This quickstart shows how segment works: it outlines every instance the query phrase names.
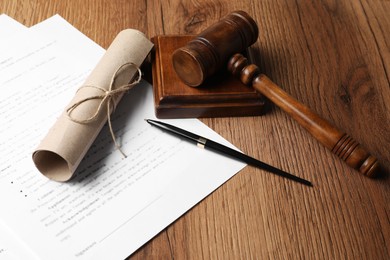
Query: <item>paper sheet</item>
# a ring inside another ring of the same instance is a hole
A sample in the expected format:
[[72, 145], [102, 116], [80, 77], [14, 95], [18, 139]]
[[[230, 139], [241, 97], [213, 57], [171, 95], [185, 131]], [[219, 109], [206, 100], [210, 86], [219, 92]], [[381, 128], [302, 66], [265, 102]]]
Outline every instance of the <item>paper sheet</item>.
[[5, 14], [1, 14], [0, 17], [0, 32], [1, 38], [0, 42], [6, 41], [9, 37], [23, 31], [28, 29], [23, 25], [17, 22], [17, 21]]
[[[17, 238], [12, 231], [5, 225], [0, 218], [0, 260], [8, 260], [31, 259], [36, 259], [33, 253], [29, 251], [29, 250], [20, 239]], [[2, 40], [0, 40], [0, 49], [2, 44], [12, 37], [18, 33], [25, 31], [27, 28], [10, 17], [4, 14], [0, 14], [0, 35]]]
[[[114, 148], [109, 131], [105, 126], [81, 163], [74, 179], [66, 183], [58, 183], [47, 179], [36, 170], [31, 159], [31, 153], [44, 136], [75, 92], [105, 52], [59, 17], [55, 17], [19, 36], [15, 40], [7, 42], [8, 48], [6, 53], [0, 52], [0, 84], [3, 92], [0, 98], [0, 142], [3, 147], [0, 158], [0, 204], [2, 208], [0, 218], [40, 259], [123, 259], [129, 255], [245, 166], [246, 165], [205, 150], [162, 132], [146, 123], [143, 118], [154, 118], [152, 88], [146, 81], [137, 86], [123, 98], [113, 116], [113, 125], [117, 136], [128, 158], [124, 159]], [[226, 141], [198, 120], [188, 119], [184, 120], [168, 120], [173, 124], [230, 146]]]

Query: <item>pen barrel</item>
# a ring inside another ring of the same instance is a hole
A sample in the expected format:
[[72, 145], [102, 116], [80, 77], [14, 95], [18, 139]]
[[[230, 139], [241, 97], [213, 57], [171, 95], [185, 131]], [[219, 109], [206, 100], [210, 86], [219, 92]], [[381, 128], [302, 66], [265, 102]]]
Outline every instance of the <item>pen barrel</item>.
[[306, 106], [296, 100], [280, 88], [266, 76], [260, 73], [256, 65], [247, 65], [246, 59], [240, 55], [234, 55], [229, 62], [228, 68], [233, 74], [240, 77], [241, 81], [245, 84], [251, 84], [254, 89], [261, 93], [293, 118], [321, 143], [349, 165], [363, 174], [369, 177], [374, 177], [379, 169], [379, 164], [376, 158], [372, 156], [359, 144], [346, 134], [340, 131], [316, 114]]
[[186, 139], [193, 142], [196, 142], [199, 147], [204, 148], [208, 148], [216, 152], [229, 156], [234, 159], [244, 162], [248, 164], [268, 171], [273, 173], [293, 180], [309, 186], [313, 186], [310, 182], [294, 175], [290, 174], [272, 166], [255, 159], [245, 154], [221, 144], [218, 143], [195, 134], [166, 123], [148, 119], [146, 121], [150, 124], [168, 132]]

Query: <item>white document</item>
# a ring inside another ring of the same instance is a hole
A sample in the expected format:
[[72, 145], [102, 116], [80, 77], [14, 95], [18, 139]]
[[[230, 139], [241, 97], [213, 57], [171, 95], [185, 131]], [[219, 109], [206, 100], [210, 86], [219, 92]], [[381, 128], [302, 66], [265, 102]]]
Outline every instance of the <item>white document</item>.
[[[34, 259], [34, 256], [23, 243], [20, 239], [18, 239], [8, 227], [4, 225], [3, 221], [0, 218], [0, 260], [7, 260], [30, 259]], [[27, 30], [27, 28], [10, 17], [4, 14], [0, 14], [0, 34], [1, 36], [0, 45], [5, 42], [11, 37], [23, 31]]]
[[[36, 170], [31, 158], [31, 153], [46, 133], [105, 51], [59, 17], [55, 17], [18, 35], [13, 40], [1, 45], [0, 54], [0, 84], [2, 91], [0, 98], [0, 143], [2, 148], [0, 152], [0, 219], [41, 259], [123, 259], [129, 255], [239, 171], [246, 165], [200, 148], [176, 137], [166, 134], [146, 123], [144, 118], [154, 118], [152, 86], [146, 82], [141, 83], [124, 96], [112, 117], [114, 130], [127, 159], [115, 150], [109, 130], [105, 126], [79, 167], [75, 179], [65, 183], [58, 183], [47, 179]], [[170, 123], [230, 146], [225, 140], [198, 120], [188, 119], [184, 120], [168, 120]]]
[[1, 38], [0, 42], [6, 41], [7, 40], [9, 36], [16, 34], [25, 30], [27, 30], [27, 27], [17, 22], [17, 21], [10, 17], [5, 14], [1, 14], [0, 17], [0, 32]]

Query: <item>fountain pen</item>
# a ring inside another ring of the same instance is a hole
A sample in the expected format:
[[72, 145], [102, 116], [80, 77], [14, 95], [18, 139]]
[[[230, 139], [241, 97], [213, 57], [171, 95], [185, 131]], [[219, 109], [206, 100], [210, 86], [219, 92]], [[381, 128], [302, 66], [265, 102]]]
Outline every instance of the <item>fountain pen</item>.
[[172, 125], [159, 121], [148, 119], [144, 120], [153, 126], [160, 128], [160, 129], [176, 135], [182, 137], [187, 140], [196, 143], [198, 147], [207, 148], [214, 151], [233, 158], [264, 170], [300, 183], [308, 186], [312, 186], [311, 182], [272, 166], [258, 160], [243, 153], [216, 142], [190, 132]]

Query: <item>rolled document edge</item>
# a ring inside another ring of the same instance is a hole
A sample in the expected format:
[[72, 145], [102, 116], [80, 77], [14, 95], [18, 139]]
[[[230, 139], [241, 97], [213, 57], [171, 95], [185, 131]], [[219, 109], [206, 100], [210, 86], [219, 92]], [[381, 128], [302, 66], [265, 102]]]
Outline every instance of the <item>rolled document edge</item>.
[[[32, 158], [37, 169], [44, 175], [50, 179], [57, 181], [66, 181], [72, 178], [79, 164], [104, 125], [107, 121], [107, 110], [105, 105], [103, 110], [101, 110], [94, 121], [85, 123], [78, 123], [71, 120], [65, 112], [60, 116], [37, 148], [33, 153]], [[113, 76], [121, 66], [127, 63], [133, 64], [137, 67], [140, 67], [152, 49], [153, 45], [145, 36], [142, 32], [131, 29], [126, 29], [119, 33], [89, 76], [77, 92], [68, 107], [88, 97], [104, 94], [102, 89], [107, 91]], [[88, 118], [97, 111], [99, 104], [101, 100], [88, 100], [74, 110], [75, 117], [80, 118]], [[124, 68], [118, 75], [113, 82], [113, 90], [128, 83], [135, 75], [137, 68], [133, 67]], [[122, 94], [113, 100], [113, 107], [117, 105], [122, 96]]]

